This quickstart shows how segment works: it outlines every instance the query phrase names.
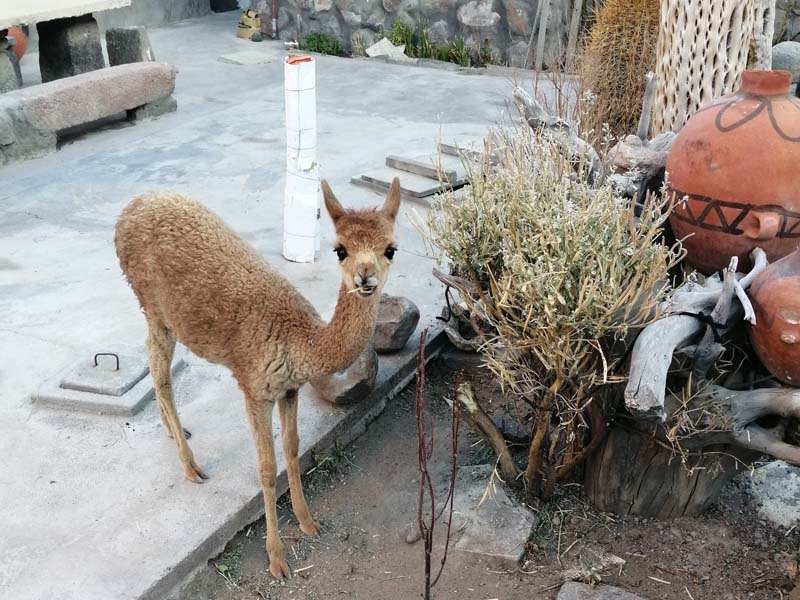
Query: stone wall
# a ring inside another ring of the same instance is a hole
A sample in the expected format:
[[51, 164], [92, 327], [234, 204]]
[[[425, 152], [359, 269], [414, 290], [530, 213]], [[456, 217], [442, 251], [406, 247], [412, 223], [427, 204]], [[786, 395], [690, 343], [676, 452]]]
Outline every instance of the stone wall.
[[[365, 48], [370, 45], [379, 31], [387, 31], [395, 20], [402, 20], [416, 30], [418, 25], [425, 27], [431, 41], [440, 44], [460, 36], [472, 47], [484, 46], [488, 43], [498, 61], [516, 66], [523, 66], [526, 57], [532, 28], [535, 24], [539, 0], [279, 0], [279, 34], [282, 40], [300, 40], [311, 32], [321, 32], [335, 36], [341, 40], [346, 51], [352, 49], [354, 40], [359, 37]], [[546, 40], [545, 65], [565, 54], [571, 9], [571, 0], [550, 0], [551, 8]]]

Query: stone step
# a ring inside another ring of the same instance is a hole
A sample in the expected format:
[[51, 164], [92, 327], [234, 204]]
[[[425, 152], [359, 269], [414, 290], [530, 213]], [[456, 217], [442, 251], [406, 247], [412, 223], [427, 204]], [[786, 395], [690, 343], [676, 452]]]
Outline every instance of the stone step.
[[351, 183], [371, 188], [380, 191], [388, 191], [394, 177], [400, 178], [401, 193], [412, 198], [425, 198], [450, 188], [448, 184], [443, 184], [426, 177], [389, 168], [380, 168], [351, 178]]

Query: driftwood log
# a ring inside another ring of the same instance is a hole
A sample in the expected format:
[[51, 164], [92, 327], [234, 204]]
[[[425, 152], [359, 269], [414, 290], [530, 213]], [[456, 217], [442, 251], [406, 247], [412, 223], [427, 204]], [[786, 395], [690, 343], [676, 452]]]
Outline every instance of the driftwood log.
[[[754, 310], [745, 292], [755, 278], [767, 265], [766, 255], [759, 248], [752, 253], [753, 270], [746, 274], [736, 273], [737, 261], [735, 257], [721, 279], [715, 276], [700, 284], [692, 280], [674, 293], [661, 318], [644, 329], [637, 338], [631, 353], [628, 381], [623, 394], [626, 414], [615, 423], [597, 453], [588, 460], [584, 485], [589, 498], [601, 509], [617, 513], [663, 518], [697, 515], [704, 510], [728, 481], [764, 453], [800, 465], [800, 448], [784, 440], [786, 418], [800, 418], [800, 389], [779, 387], [731, 390], [717, 383], [710, 373], [725, 349], [725, 341], [747, 322], [755, 324]], [[777, 386], [773, 379], [764, 383]]]

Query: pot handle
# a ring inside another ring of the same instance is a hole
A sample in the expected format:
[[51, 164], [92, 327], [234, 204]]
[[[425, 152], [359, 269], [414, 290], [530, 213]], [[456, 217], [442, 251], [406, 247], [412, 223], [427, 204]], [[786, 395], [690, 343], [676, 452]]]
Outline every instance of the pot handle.
[[773, 213], [760, 213], [751, 212], [747, 217], [742, 225], [743, 235], [749, 239], [760, 240], [770, 240], [776, 237], [780, 229], [780, 217]]

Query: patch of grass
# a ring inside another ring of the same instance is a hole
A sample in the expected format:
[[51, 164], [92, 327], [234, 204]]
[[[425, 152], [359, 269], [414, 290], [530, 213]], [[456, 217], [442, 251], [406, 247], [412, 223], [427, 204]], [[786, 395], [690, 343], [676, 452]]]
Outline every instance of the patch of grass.
[[340, 41], [335, 37], [324, 33], [316, 32], [312, 32], [303, 39], [300, 46], [302, 50], [337, 56], [342, 55], [342, 49]]
[[450, 61], [455, 63], [463, 67], [468, 67], [472, 66], [472, 56], [469, 48], [466, 44], [463, 38], [455, 38], [449, 42], [447, 48]]
[[398, 19], [393, 24], [385, 36], [396, 46], [405, 45], [405, 51], [408, 56], [414, 56], [416, 49], [414, 39], [414, 32], [410, 26], [403, 21]]

